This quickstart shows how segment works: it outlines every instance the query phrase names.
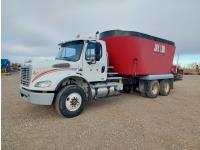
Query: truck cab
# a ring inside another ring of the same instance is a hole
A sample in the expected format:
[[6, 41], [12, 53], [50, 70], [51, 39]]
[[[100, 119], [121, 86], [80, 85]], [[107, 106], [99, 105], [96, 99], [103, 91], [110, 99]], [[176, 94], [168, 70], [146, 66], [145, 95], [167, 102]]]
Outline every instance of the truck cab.
[[59, 44], [60, 46], [58, 55], [55, 60], [62, 60], [67, 61], [69, 65], [71, 64], [75, 64], [80, 74], [89, 82], [96, 82], [105, 81], [107, 77], [107, 55], [106, 51], [105, 42], [98, 40], [76, 40], [74, 41], [66, 42]]
[[57, 55], [54, 61], [32, 62], [28, 63], [21, 67], [21, 77], [20, 92], [22, 97], [27, 101], [34, 104], [45, 105], [50, 105], [54, 104], [59, 114], [66, 117], [73, 117], [79, 115], [83, 110], [86, 101], [107, 96], [117, 95], [122, 88], [121, 77], [113, 77], [111, 72], [108, 75], [108, 61], [107, 56], [106, 45], [104, 41], [95, 39], [77, 39], [71, 41], [63, 42], [59, 44], [59, 50]]

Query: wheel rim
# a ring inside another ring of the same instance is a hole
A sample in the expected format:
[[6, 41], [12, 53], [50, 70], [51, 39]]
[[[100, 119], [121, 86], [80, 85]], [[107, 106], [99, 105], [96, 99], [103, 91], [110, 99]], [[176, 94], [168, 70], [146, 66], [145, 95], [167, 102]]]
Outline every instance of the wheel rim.
[[164, 89], [166, 93], [168, 93], [170, 89], [170, 87], [168, 83], [167, 82], [164, 86]]
[[159, 89], [157, 84], [155, 84], [157, 83], [153, 84], [152, 89], [152, 93], [155, 95], [158, 93]]
[[78, 110], [81, 105], [82, 101], [82, 96], [81, 98], [80, 94], [76, 93], [71, 93], [71, 95], [70, 93], [66, 99], [66, 103], [65, 101], [66, 108], [70, 111], [74, 111]]

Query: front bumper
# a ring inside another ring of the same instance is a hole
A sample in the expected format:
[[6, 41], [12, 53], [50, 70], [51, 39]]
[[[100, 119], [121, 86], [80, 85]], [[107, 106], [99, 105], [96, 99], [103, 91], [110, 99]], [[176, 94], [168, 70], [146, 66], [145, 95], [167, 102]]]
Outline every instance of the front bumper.
[[56, 95], [52, 92], [35, 91], [32, 91], [24, 88], [20, 88], [20, 94], [21, 96], [24, 100], [33, 104], [44, 105], [51, 105], [53, 101], [54, 95]]

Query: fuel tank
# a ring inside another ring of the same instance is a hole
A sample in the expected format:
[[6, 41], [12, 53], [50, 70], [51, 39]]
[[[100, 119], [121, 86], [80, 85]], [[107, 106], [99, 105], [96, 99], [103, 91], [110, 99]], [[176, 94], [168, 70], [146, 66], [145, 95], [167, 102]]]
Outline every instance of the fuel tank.
[[109, 65], [114, 67], [114, 71], [122, 75], [133, 75], [137, 76], [141, 75], [160, 74], [170, 74], [172, 64], [175, 51], [175, 43], [171, 41], [156, 37], [138, 32], [131, 31], [113, 30], [108, 31], [100, 33], [100, 39], [105, 41], [108, 54]]

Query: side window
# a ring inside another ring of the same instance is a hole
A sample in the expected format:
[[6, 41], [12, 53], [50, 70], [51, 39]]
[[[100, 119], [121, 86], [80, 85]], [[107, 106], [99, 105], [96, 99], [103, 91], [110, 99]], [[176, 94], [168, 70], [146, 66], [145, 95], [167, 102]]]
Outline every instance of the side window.
[[102, 44], [98, 43], [89, 42], [87, 46], [86, 52], [85, 55], [85, 59], [87, 60], [91, 60], [89, 59], [93, 58], [97, 61], [99, 61], [101, 59], [102, 55], [102, 50], [101, 45]]
[[91, 58], [95, 58], [95, 43], [93, 43], [89, 42], [87, 46], [86, 53], [85, 54], [85, 58], [86, 60], [90, 60]]

